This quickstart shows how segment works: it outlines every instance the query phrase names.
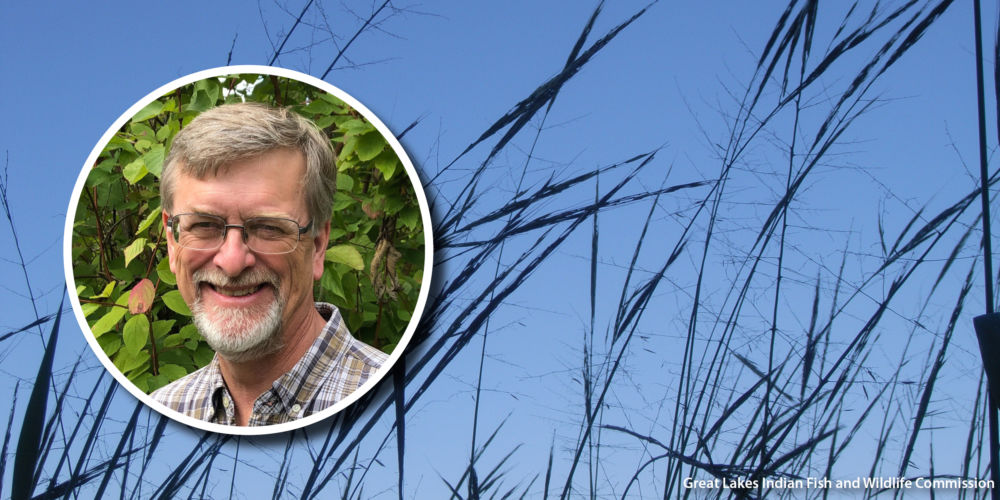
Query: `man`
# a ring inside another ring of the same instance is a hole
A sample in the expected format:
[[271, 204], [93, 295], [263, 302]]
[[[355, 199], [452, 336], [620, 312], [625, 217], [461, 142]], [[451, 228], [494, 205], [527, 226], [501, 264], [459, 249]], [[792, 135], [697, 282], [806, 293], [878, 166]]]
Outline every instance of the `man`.
[[176, 135], [161, 174], [161, 197], [170, 268], [176, 274], [178, 290], [191, 309], [195, 325], [217, 354], [208, 365], [152, 393], [153, 399], [172, 409], [197, 419], [225, 425], [266, 425], [288, 422], [322, 410], [347, 396], [375, 375], [388, 356], [351, 337], [336, 306], [314, 302], [312, 284], [322, 276], [337, 171], [329, 139], [312, 123], [293, 112], [257, 104], [226, 104], [202, 113]]

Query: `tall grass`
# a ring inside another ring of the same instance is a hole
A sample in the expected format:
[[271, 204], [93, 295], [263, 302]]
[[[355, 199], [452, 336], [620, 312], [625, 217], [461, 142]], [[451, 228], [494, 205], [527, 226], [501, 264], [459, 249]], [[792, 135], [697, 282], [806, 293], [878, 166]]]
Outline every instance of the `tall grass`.
[[[168, 422], [120, 392], [109, 377], [64, 375], [52, 366], [62, 308], [0, 335], [0, 342], [52, 322], [41, 365], [24, 408], [11, 405], [0, 462], [1, 481], [14, 435], [18, 435], [11, 482], [0, 482], [0, 490], [16, 498], [120, 497], [195, 498], [261, 493], [240, 490], [244, 475], [271, 484], [272, 498], [412, 497], [439, 490], [458, 498], [798, 497], [804, 493], [764, 487], [761, 479], [893, 475], [984, 476], [990, 458], [981, 444], [985, 413], [982, 377], [967, 392], [977, 401], [966, 421], [951, 431], [966, 438], [960, 464], [934, 457], [944, 372], [968, 326], [965, 313], [978, 271], [977, 185], [956, 198], [916, 207], [903, 225], [877, 218], [878, 240], [856, 241], [850, 232], [835, 241], [838, 250], [816, 255], [811, 242], [836, 230], [812, 222], [811, 189], [825, 177], [848, 174], [832, 165], [859, 120], [878, 109], [877, 83], [920, 46], [920, 39], [951, 6], [951, 1], [930, 1], [867, 9], [857, 4], [832, 13], [809, 0], [791, 1], [778, 18], [742, 91], [729, 90], [724, 134], [712, 136], [718, 159], [705, 178], [674, 171], [661, 146], [651, 145], [610, 163], [537, 178], [536, 144], [545, 143], [545, 125], [564, 90], [588, 75], [581, 71], [624, 33], [642, 26], [649, 6], [599, 32], [604, 5], [599, 2], [573, 42], [565, 63], [432, 175], [429, 164], [420, 169], [433, 201], [437, 280], [409, 351], [380, 388], [322, 424], [281, 436], [241, 438], [197, 432]], [[490, 355], [496, 319], [512, 299], [534, 287], [543, 269], [574, 245], [586, 258], [586, 317], [575, 336], [579, 343], [577, 414], [554, 432], [548, 456], [524, 456], [518, 429], [486, 421], [482, 411], [495, 365]], [[420, 406], [463, 359], [475, 359], [473, 394], [466, 429], [448, 429], [468, 452], [436, 467], [439, 478], [413, 477], [413, 427], [421, 422]], [[395, 9], [388, 1], [374, 7], [339, 45], [323, 77], [338, 66], [351, 44]], [[498, 159], [527, 144], [507, 199], [482, 195], [498, 183]], [[685, 477], [758, 480], [757, 486], [716, 491], [685, 489]], [[270, 59], [279, 62], [287, 43], [318, 7], [307, 1]], [[630, 220], [631, 241], [609, 241], [609, 221]], [[784, 159], [775, 166], [760, 166], [754, 155], [765, 148]], [[607, 272], [608, 254], [629, 260], [620, 273]], [[0, 195], [16, 242], [5, 178]], [[22, 258], [28, 298], [34, 304], [29, 274]], [[812, 490], [809, 497], [828, 497], [830, 490]], [[536, 464], [527, 475], [516, 462]], [[395, 482], [383, 480], [392, 463]]]

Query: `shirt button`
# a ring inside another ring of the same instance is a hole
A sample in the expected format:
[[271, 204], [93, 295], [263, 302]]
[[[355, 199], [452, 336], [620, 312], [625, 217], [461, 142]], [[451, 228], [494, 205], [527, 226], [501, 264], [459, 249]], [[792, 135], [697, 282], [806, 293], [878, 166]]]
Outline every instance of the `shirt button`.
[[291, 413], [296, 414], [298, 414], [301, 410], [301, 405], [297, 403], [295, 403], [291, 408]]

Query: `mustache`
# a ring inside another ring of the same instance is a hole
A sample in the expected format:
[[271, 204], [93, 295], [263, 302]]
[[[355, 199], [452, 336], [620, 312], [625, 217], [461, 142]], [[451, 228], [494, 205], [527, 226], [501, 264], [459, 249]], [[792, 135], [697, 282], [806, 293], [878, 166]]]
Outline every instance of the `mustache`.
[[217, 269], [202, 269], [195, 271], [192, 275], [192, 280], [197, 283], [206, 283], [214, 286], [231, 287], [238, 287], [257, 286], [263, 284], [269, 284], [277, 289], [280, 284], [280, 277], [272, 271], [265, 269], [250, 269], [234, 277], [229, 276], [222, 271]]

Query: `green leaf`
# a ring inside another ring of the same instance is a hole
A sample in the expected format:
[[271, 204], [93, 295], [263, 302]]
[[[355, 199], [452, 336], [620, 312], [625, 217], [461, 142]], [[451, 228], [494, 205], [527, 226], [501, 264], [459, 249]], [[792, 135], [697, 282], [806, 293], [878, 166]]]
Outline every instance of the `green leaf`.
[[101, 294], [89, 298], [96, 299], [105, 298], [110, 297], [115, 287], [116, 283], [115, 281], [111, 281], [106, 285]]
[[122, 149], [129, 150], [133, 147], [130, 141], [118, 134], [116, 134], [110, 139], [108, 144], [105, 148], [105, 152], [109, 152], [118, 149]]
[[144, 219], [140, 224], [136, 232], [136, 236], [137, 236], [145, 231], [155, 222], [159, 220], [161, 215], [162, 210], [159, 206], [150, 212]]
[[159, 367], [159, 373], [166, 376], [170, 380], [176, 380], [183, 377], [183, 376], [187, 375], [187, 370], [180, 366], [175, 364], [164, 364]]
[[191, 312], [178, 290], [174, 290], [163, 294], [162, 299], [166, 306], [173, 311], [184, 316], [191, 316]]
[[214, 106], [215, 102], [204, 90], [198, 90], [193, 95], [185, 110], [187, 111], [200, 112], [204, 111]]
[[335, 262], [344, 264], [356, 270], [364, 270], [364, 261], [357, 249], [350, 245], [336, 245], [327, 250], [325, 259], [328, 261]]
[[114, 364], [121, 372], [126, 373], [140, 367], [141, 365], [149, 360], [150, 356], [146, 351], [140, 351], [137, 353], [133, 353], [127, 349], [122, 349], [117, 354], [114, 360]]
[[337, 163], [339, 172], [346, 170], [354, 164], [350, 160], [351, 154], [355, 152], [359, 138], [356, 136], [352, 136], [347, 138], [339, 155]]
[[125, 166], [123, 169], [123, 175], [128, 182], [134, 185], [148, 173], [146, 166], [142, 158], [139, 158]]
[[150, 325], [148, 320], [144, 314], [133, 315], [125, 324], [123, 331], [123, 339], [127, 350], [133, 354], [137, 354], [146, 344], [149, 338], [149, 329]]
[[145, 246], [147, 240], [144, 238], [138, 238], [130, 244], [124, 251], [125, 264], [127, 267], [129, 263], [142, 252]]
[[159, 178], [162, 170], [162, 166], [165, 156], [165, 147], [161, 144], [155, 144], [141, 157], [148, 172]]
[[148, 394], [155, 390], [166, 385], [170, 382], [165, 376], [161, 375], [154, 376], [150, 376], [146, 381], [146, 386], [145, 390]]
[[122, 344], [121, 336], [113, 335], [106, 335], [98, 338], [98, 342], [104, 352], [107, 356], [111, 357], [118, 352]]
[[170, 332], [177, 320], [158, 320], [153, 322], [151, 326], [154, 336], [154, 338], [159, 339], [163, 337]]
[[180, 329], [179, 334], [186, 339], [190, 339], [199, 340], [202, 338], [200, 333], [197, 329], [195, 325], [189, 323]]
[[131, 122], [134, 123], [144, 121], [156, 116], [163, 110], [163, 103], [157, 100], [148, 104], [143, 108], [132, 118]]
[[194, 360], [198, 366], [203, 366], [207, 365], [211, 361], [215, 354], [208, 346], [203, 344], [204, 345], [199, 345], [197, 350], [194, 354]]
[[368, 161], [373, 159], [381, 153], [387, 144], [384, 139], [378, 131], [373, 131], [360, 136], [357, 141], [356, 148], [358, 158], [362, 161]]
[[95, 311], [100, 308], [100, 305], [93, 303], [86, 303], [81, 305], [81, 309], [83, 313], [85, 318], [87, 317]]
[[367, 121], [355, 118], [353, 118], [340, 123], [340, 128], [347, 133], [360, 136], [375, 131], [374, 127]]
[[407, 202], [400, 196], [393, 195], [389, 195], [385, 197], [385, 211], [390, 214], [394, 214], [400, 211], [405, 207]]
[[158, 276], [161, 281], [169, 285], [176, 285], [176, 277], [171, 271], [169, 267], [169, 260], [166, 256], [157, 264], [156, 271]]
[[333, 116], [322, 116], [315, 119], [314, 122], [319, 129], [325, 129], [335, 122], [336, 118]]
[[171, 92], [164, 95], [168, 99], [164, 103], [161, 112], [175, 112], [177, 109], [177, 101], [173, 98], [168, 96], [173, 96], [173, 92]]
[[338, 196], [334, 198], [333, 213], [336, 214], [346, 209], [356, 207], [356, 202], [352, 199], [348, 197]]
[[[108, 169], [102, 168], [102, 164], [91, 170], [86, 181], [86, 187], [91, 188], [110, 183], [114, 183], [120, 180], [120, 176], [112, 172]], [[114, 158], [107, 161], [114, 162]]]
[[[346, 290], [356, 290], [358, 286], [358, 281], [356, 277], [356, 273], [347, 273], [342, 277], [341, 286]], [[343, 305], [352, 310], [356, 308], [357, 298], [355, 293], [349, 293], [344, 297], [346, 301]], [[341, 307], [342, 312], [345, 307]]]
[[111, 274], [120, 282], [130, 282], [134, 280], [134, 273], [124, 266], [124, 255], [122, 254], [112, 260], [110, 267]]
[[122, 307], [112, 307], [109, 312], [100, 318], [90, 329], [95, 337], [99, 337], [109, 331], [125, 316], [127, 309]]
[[115, 366], [120, 372], [124, 372], [126, 364], [130, 363], [134, 359], [134, 355], [125, 349], [121, 349], [112, 359]]
[[148, 125], [144, 123], [133, 123], [127, 127], [137, 141], [143, 140], [152, 144], [153, 139], [156, 137], [156, 132]]
[[157, 360], [160, 365], [165, 364], [176, 364], [187, 367], [190, 369], [196, 368], [196, 366], [191, 353], [183, 349], [171, 348], [166, 348], [159, 351]]
[[394, 151], [390, 148], [386, 148], [373, 160], [376, 167], [382, 174], [385, 180], [390, 180], [397, 169], [398, 159]]
[[149, 381], [151, 377], [151, 374], [145, 371], [140, 372], [131, 374], [129, 377], [130, 381], [139, 389], [145, 393], [149, 393]]
[[335, 109], [332, 104], [322, 100], [314, 100], [302, 108], [302, 113], [330, 115]]
[[341, 280], [340, 276], [336, 275], [336, 271], [332, 269], [327, 269], [322, 276], [320, 283], [323, 293], [324, 301], [333, 302], [332, 300], [328, 300], [330, 296], [337, 297], [341, 299], [345, 299], [345, 294], [341, 285]]
[[344, 173], [337, 173], [337, 187], [339, 191], [346, 191], [348, 192], [353, 190], [355, 184], [354, 180], [351, 176]]
[[171, 334], [164, 338], [163, 343], [163, 347], [175, 347], [182, 344], [185, 340], [183, 336], [179, 334]]
[[335, 96], [331, 94], [323, 93], [318, 96], [318, 98], [328, 102], [335, 106], [337, 111], [344, 113], [345, 104], [340, 99]]
[[216, 101], [220, 98], [221, 92], [220, 81], [216, 78], [209, 78], [195, 82], [194, 87], [195, 93], [203, 91], [207, 97], [211, 100], [211, 105], [214, 105]]
[[416, 230], [420, 222], [421, 215], [419, 209], [415, 206], [407, 206], [400, 211], [398, 217], [398, 222], [409, 229]]
[[401, 320], [405, 322], [408, 322], [411, 318], [411, 312], [408, 310], [404, 308], [400, 308], [397, 312], [397, 317]]

